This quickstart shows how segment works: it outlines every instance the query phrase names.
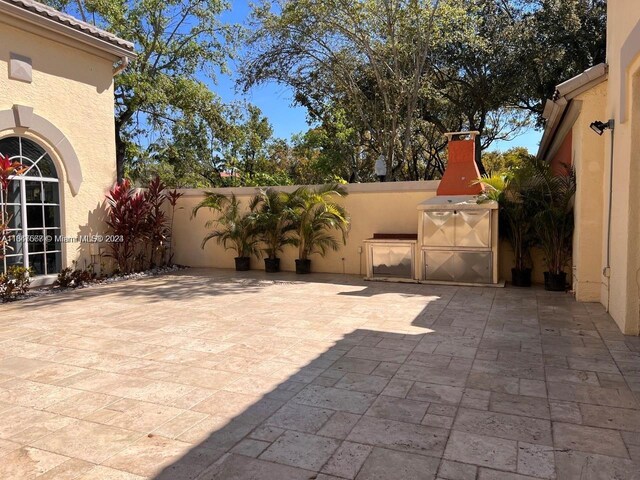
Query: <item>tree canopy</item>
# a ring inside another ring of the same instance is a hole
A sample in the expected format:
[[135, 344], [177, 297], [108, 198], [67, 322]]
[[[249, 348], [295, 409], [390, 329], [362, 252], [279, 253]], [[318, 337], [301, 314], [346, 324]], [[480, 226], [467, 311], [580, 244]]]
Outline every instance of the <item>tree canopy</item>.
[[149, 156], [157, 155], [173, 143], [175, 133], [183, 143], [185, 133], [206, 125], [214, 131], [225, 127], [220, 99], [198, 76], [206, 75], [215, 80], [216, 72], [226, 73], [227, 60], [233, 53], [239, 34], [239, 27], [221, 22], [219, 16], [229, 5], [221, 0], [49, 0], [48, 4], [107, 30], [134, 43], [138, 56], [123, 73], [115, 78], [115, 122], [118, 178], [123, 179], [126, 167], [135, 167], [135, 163]]
[[[118, 177], [145, 179], [158, 173], [170, 186], [265, 185], [335, 181], [374, 181], [374, 164], [381, 155], [386, 161], [389, 180], [438, 179], [446, 165], [446, 141], [442, 134], [448, 131], [479, 130], [476, 161], [483, 172], [482, 154], [498, 141], [511, 139], [525, 129], [543, 126], [541, 116], [545, 100], [553, 95], [556, 85], [605, 59], [606, 0], [264, 0], [253, 6], [250, 22], [244, 27], [222, 21], [220, 16], [231, 6], [222, 0], [49, 0], [45, 2], [134, 42], [139, 56], [115, 81], [115, 116]], [[217, 76], [230, 74], [226, 66], [238, 51], [242, 56], [234, 78], [245, 93], [257, 85], [276, 82], [293, 90], [294, 102], [307, 110], [310, 127], [289, 139], [276, 139], [269, 121], [258, 108], [242, 101], [225, 104], [214, 91]]]
[[[390, 178], [415, 180], [435, 176], [442, 168], [444, 143], [440, 136], [447, 131], [479, 130], [477, 160], [482, 171], [480, 153], [497, 140], [508, 140], [540, 119], [545, 99], [552, 95], [556, 84], [604, 59], [606, 8], [603, 0], [384, 0], [374, 1], [316, 0], [264, 0], [254, 10], [249, 46], [242, 71], [242, 84], [246, 90], [262, 82], [275, 81], [293, 87], [297, 102], [308, 109], [310, 117], [330, 129], [337, 110], [349, 112], [348, 127], [354, 131], [351, 140], [352, 156], [385, 157]], [[351, 172], [349, 179], [360, 177], [360, 172]]]

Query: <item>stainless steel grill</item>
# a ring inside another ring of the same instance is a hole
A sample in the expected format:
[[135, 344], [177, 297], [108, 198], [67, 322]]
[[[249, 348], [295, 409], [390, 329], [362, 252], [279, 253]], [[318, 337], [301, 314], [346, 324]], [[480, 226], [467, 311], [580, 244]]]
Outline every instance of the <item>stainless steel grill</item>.
[[419, 212], [419, 226], [420, 254], [418, 279], [427, 281], [466, 284], [494, 284], [498, 282], [497, 254], [498, 242], [498, 203], [491, 201], [479, 203], [476, 196], [438, 196], [420, 204], [418, 208]]

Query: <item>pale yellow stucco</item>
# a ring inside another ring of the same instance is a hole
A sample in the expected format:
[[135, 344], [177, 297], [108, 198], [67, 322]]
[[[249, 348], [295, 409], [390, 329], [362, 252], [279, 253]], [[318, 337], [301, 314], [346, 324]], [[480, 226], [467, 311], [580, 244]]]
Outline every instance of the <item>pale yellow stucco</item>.
[[573, 288], [577, 301], [594, 302], [600, 301], [602, 279], [603, 219], [605, 214], [603, 210], [605, 155], [605, 139], [591, 130], [590, 125], [593, 121], [604, 118], [606, 100], [607, 82], [604, 82], [577, 96], [573, 101], [579, 105], [579, 115], [573, 126], [572, 163], [575, 167], [577, 187], [575, 201], [575, 229], [573, 243]]
[[[323, 272], [358, 274], [366, 274], [365, 252], [359, 253], [365, 239], [371, 238], [374, 233], [418, 233], [418, 217], [417, 204], [434, 196], [438, 182], [398, 182], [393, 184], [361, 184], [348, 186], [350, 194], [341, 201], [350, 215], [352, 221], [347, 246], [342, 248], [337, 252], [329, 252], [324, 259], [317, 255], [312, 256], [312, 271]], [[226, 251], [213, 240], [209, 241], [204, 250], [199, 247], [207, 231], [205, 223], [214, 217], [208, 210], [201, 210], [195, 219], [191, 219], [192, 208], [203, 199], [202, 191], [194, 190], [185, 190], [186, 195], [180, 201], [174, 224], [175, 261], [181, 264], [200, 267], [234, 268], [234, 252]], [[288, 271], [295, 271], [295, 260], [298, 256], [296, 247], [287, 247], [281, 256], [281, 269]], [[234, 193], [246, 205], [250, 197], [255, 194], [256, 189], [243, 188], [241, 189], [223, 189], [211, 190], [227, 194]], [[252, 268], [262, 269], [264, 264], [261, 260], [252, 259]], [[291, 191], [291, 187], [282, 187]]]
[[[605, 153], [610, 150], [612, 138], [614, 142], [613, 163], [613, 191], [611, 229], [611, 253], [610, 278], [603, 277], [601, 300], [624, 333], [635, 335], [640, 334], [640, 307], [639, 302], [640, 260], [640, 139], [640, 4], [637, 0], [608, 0], [607, 61], [609, 65], [609, 77], [605, 117], [616, 120], [615, 132], [606, 136]], [[607, 165], [605, 186], [608, 182], [609, 169]], [[606, 237], [603, 243], [606, 249]]]
[[[571, 161], [576, 167], [577, 185], [575, 217], [576, 227], [573, 244], [574, 290], [578, 301], [593, 301], [603, 303], [624, 334], [635, 335], [640, 334], [640, 247], [640, 194], [638, 190], [640, 174], [640, 4], [637, 0], [608, 0], [607, 50], [607, 67], [604, 71], [597, 66], [567, 83], [583, 90], [574, 97], [554, 100], [555, 106], [562, 106], [566, 111], [559, 123], [548, 125], [544, 138], [551, 140], [539, 155], [550, 161], [558, 150], [556, 146], [571, 134]], [[613, 120], [613, 128], [606, 129], [600, 137], [589, 128], [591, 122]], [[582, 87], [586, 74], [587, 85]]]
[[[0, 113], [11, 111], [14, 104], [33, 108], [33, 113], [57, 128], [67, 139], [78, 158], [82, 176], [78, 192], [74, 195], [67, 180], [69, 174], [64, 157], [41, 132], [23, 128], [0, 128], [0, 138], [17, 134], [32, 138], [43, 146], [54, 158], [60, 179], [63, 235], [70, 237], [104, 231], [101, 209], [105, 194], [116, 178], [115, 161], [113, 75], [114, 56], [86, 46], [75, 45], [66, 37], [57, 38], [52, 32], [42, 32], [46, 37], [39, 35], [37, 29], [27, 25], [22, 26], [18, 20], [0, 17]], [[9, 79], [8, 64], [11, 52], [32, 59], [33, 71], [32, 83]], [[73, 260], [79, 260], [82, 267], [90, 257], [89, 244], [68, 244], [63, 250], [63, 265], [71, 265]]]
[[[356, 184], [346, 186], [349, 195], [340, 200], [351, 217], [351, 225], [347, 245], [336, 252], [330, 252], [323, 258], [317, 254], [312, 256], [312, 270], [316, 272], [342, 273], [366, 276], [366, 254], [363, 241], [378, 233], [391, 233], [418, 234], [418, 204], [435, 196], [439, 181], [423, 182], [407, 182]], [[203, 250], [201, 246], [202, 239], [209, 230], [204, 223], [214, 218], [214, 214], [204, 208], [192, 219], [192, 209], [204, 198], [202, 190], [183, 190], [184, 196], [179, 202], [174, 221], [174, 259], [176, 263], [196, 267], [234, 268], [234, 251], [226, 251], [213, 240], [209, 241]], [[510, 269], [513, 264], [513, 254], [506, 244], [499, 251], [499, 270], [501, 279], [510, 279]], [[287, 247], [281, 255], [281, 270], [294, 271], [298, 252], [296, 247]], [[210, 189], [227, 195], [234, 193], [244, 205], [258, 190], [254, 188]], [[264, 269], [263, 260], [254, 258], [252, 262], [252, 269]], [[538, 254], [536, 279], [542, 283], [542, 268]], [[278, 187], [282, 190], [291, 191], [296, 187]]]

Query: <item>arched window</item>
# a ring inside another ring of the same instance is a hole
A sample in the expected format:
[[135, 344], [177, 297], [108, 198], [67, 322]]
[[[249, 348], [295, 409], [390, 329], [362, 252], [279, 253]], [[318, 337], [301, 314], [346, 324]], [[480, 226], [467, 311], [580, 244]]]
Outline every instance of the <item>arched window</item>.
[[7, 199], [0, 197], [0, 203], [6, 204], [10, 218], [8, 234], [10, 247], [3, 252], [4, 257], [0, 262], [0, 272], [13, 265], [23, 265], [32, 268], [36, 275], [51, 275], [59, 272], [61, 268], [61, 246], [59, 240], [61, 233], [59, 181], [55, 165], [48, 153], [39, 145], [26, 137], [14, 136], [0, 139], [0, 153], [28, 168], [22, 175], [13, 177], [10, 183]]

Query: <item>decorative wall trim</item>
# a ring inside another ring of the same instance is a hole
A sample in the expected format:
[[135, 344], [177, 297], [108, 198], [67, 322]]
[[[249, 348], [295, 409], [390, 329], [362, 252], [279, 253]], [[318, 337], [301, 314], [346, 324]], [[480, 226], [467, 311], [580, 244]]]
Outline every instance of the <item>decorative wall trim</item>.
[[32, 62], [31, 58], [11, 52], [10, 54], [9, 69], [9, 78], [15, 80], [22, 81], [28, 83], [32, 83]]
[[15, 122], [17, 127], [29, 129], [31, 127], [33, 120], [33, 109], [34, 108], [20, 105], [14, 105], [13, 108]]
[[74, 197], [79, 192], [83, 179], [80, 163], [76, 153], [66, 136], [54, 125], [49, 121], [33, 112], [33, 108], [20, 105], [14, 105], [12, 109], [0, 111], [0, 133], [6, 130], [18, 128], [23, 128], [33, 133], [47, 141], [49, 145], [55, 149], [61, 159], [69, 187]]

